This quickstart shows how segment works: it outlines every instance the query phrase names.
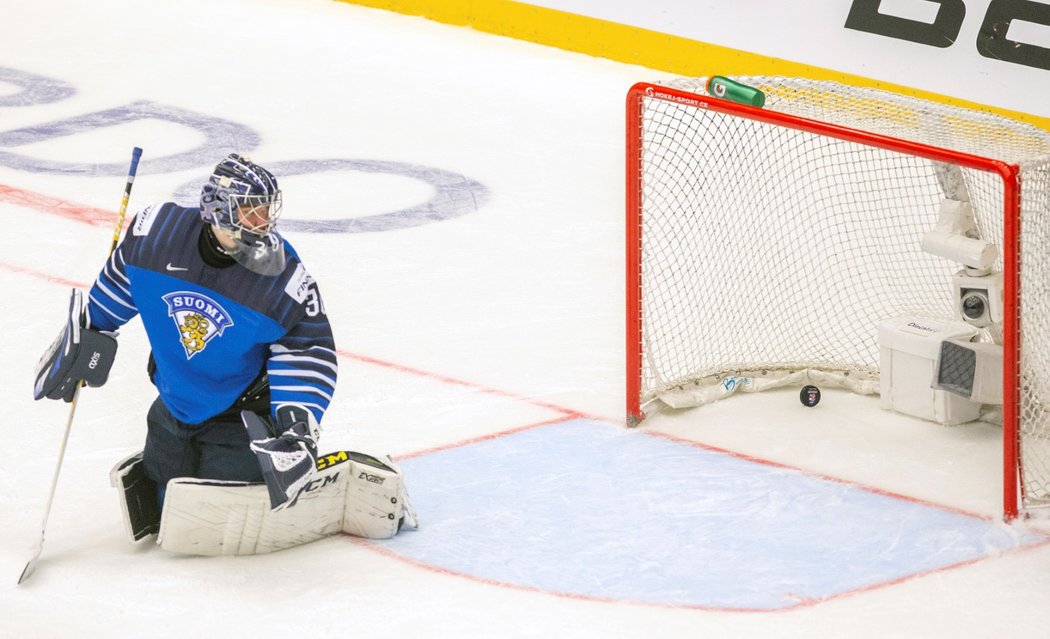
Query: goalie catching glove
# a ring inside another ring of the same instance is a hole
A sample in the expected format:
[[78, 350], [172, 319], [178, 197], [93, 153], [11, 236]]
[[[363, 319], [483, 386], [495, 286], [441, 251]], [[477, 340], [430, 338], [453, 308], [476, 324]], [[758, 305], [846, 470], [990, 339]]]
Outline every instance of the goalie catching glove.
[[70, 301], [69, 313], [65, 326], [37, 363], [34, 390], [34, 398], [38, 400], [43, 398], [58, 399], [70, 403], [81, 382], [97, 388], [105, 383], [115, 358], [117, 343], [113, 335], [88, 328], [84, 311], [82, 293], [79, 289], [73, 289]]
[[280, 405], [276, 411], [276, 436], [272, 433], [267, 424], [259, 415], [249, 411], [242, 411], [241, 416], [249, 436], [251, 449], [258, 458], [269, 494], [272, 511], [294, 506], [300, 494], [307, 486], [316, 471], [318, 426], [313, 414], [304, 407], [293, 405]]

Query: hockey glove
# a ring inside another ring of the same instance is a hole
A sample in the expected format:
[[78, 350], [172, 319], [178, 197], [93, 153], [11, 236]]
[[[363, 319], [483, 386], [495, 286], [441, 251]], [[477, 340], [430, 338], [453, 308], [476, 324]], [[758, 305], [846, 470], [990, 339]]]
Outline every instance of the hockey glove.
[[318, 426], [310, 411], [300, 406], [282, 405], [276, 410], [276, 425], [277, 435], [273, 436], [264, 420], [258, 415], [249, 411], [242, 411], [241, 416], [249, 435], [251, 449], [257, 456], [270, 497], [271, 509], [278, 510], [294, 506], [299, 496], [305, 489], [316, 471]]
[[67, 403], [71, 402], [78, 386], [83, 382], [97, 388], [105, 383], [115, 358], [117, 342], [113, 335], [86, 328], [82, 294], [79, 289], [73, 289], [70, 301], [69, 314], [62, 330], [37, 363], [34, 390], [34, 399], [61, 399]]

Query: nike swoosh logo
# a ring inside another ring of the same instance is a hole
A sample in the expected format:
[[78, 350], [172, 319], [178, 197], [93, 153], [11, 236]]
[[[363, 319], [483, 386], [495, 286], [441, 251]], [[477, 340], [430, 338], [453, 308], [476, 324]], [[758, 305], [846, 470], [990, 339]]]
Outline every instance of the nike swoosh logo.
[[166, 265], [166, 270], [171, 271], [188, 271], [188, 269], [189, 268], [173, 266], [170, 262]]

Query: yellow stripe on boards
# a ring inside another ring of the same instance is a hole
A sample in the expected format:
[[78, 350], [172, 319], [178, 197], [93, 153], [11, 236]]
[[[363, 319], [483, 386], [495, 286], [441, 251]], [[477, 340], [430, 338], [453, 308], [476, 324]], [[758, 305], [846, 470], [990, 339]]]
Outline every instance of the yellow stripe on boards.
[[[780, 59], [566, 12], [505, 0], [337, 0], [351, 4], [422, 17], [446, 24], [471, 27], [477, 30], [684, 76], [735, 75], [774, 75], [836, 81], [848, 85], [877, 88], [933, 101], [1002, 115], [1050, 130], [1050, 118], [1004, 109], [810, 65]], [[651, 78], [637, 78], [645, 82]]]

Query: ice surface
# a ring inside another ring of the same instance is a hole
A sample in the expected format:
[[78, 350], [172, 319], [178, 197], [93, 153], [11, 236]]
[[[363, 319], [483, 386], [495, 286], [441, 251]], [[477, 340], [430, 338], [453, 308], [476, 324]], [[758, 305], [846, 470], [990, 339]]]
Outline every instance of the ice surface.
[[[7, 8], [0, 23], [0, 71], [0, 112], [0, 194], [0, 289], [2, 293], [0, 373], [7, 436], [0, 466], [0, 637], [282, 637], [307, 633], [386, 637], [933, 637], [1046, 636], [1050, 621], [1050, 548], [1030, 526], [997, 524], [1001, 478], [999, 430], [981, 423], [948, 429], [879, 411], [875, 400], [828, 390], [815, 410], [800, 406], [795, 390], [732, 398], [706, 407], [654, 416], [638, 431], [622, 431], [623, 97], [632, 82], [667, 77], [660, 73], [398, 15], [323, 0], [197, 0], [147, 5], [126, 0], [73, 3], [45, 0]], [[322, 449], [347, 448], [400, 456], [419, 495], [422, 529], [381, 545], [340, 536], [270, 556], [206, 559], [126, 543], [108, 470], [143, 442], [145, 409], [154, 396], [144, 373], [147, 349], [140, 325], [125, 327], [111, 381], [82, 393], [39, 567], [27, 585], [14, 585], [37, 536], [67, 406], [30, 400], [31, 370], [60, 325], [69, 286], [89, 286], [104, 258], [124, 180], [117, 170], [137, 144], [145, 149], [131, 208], [172, 197], [203, 177], [216, 158], [193, 153], [209, 139], [195, 124], [201, 118], [229, 122], [218, 142], [282, 169], [288, 235], [320, 283], [341, 351], [339, 389], [325, 423]], [[690, 569], [691, 551], [710, 549], [748, 513], [756, 514], [734, 565]], [[824, 509], [791, 491], [799, 481], [841, 497], [865, 495], [865, 511]], [[776, 568], [807, 533], [828, 556], [790, 578]], [[145, 105], [164, 117], [83, 129], [87, 115]], [[340, 220], [377, 217], [385, 232], [314, 232]], [[517, 539], [544, 553], [485, 569]], [[702, 499], [694, 464], [730, 482]], [[467, 520], [455, 514], [479, 494], [495, 495]], [[886, 531], [897, 522], [900, 543], [922, 547], [921, 557], [903, 554]], [[790, 608], [770, 613], [759, 604], [793, 592]], [[667, 519], [664, 528], [637, 525], [647, 507]], [[623, 470], [635, 467], [647, 490], [632, 494]], [[443, 558], [410, 549], [444, 539]], [[24, 79], [35, 78], [32, 104], [17, 101]], [[446, 219], [418, 224], [420, 211], [453, 211]], [[861, 543], [878, 531], [884, 563]], [[611, 557], [623, 564], [578, 568], [578, 562]], [[561, 490], [557, 462], [579, 490]], [[450, 174], [464, 176], [463, 188], [444, 191]], [[470, 490], [470, 478], [487, 479], [489, 493]], [[475, 208], [456, 197], [478, 194]], [[56, 135], [74, 123], [82, 133]]]

